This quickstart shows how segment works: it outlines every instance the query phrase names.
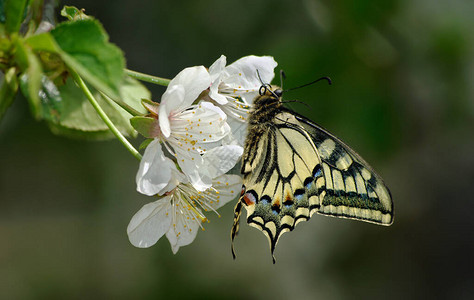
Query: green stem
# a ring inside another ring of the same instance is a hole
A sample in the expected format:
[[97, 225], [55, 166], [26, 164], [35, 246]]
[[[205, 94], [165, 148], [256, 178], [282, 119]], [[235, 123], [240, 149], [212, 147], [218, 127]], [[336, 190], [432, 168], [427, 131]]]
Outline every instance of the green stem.
[[81, 89], [85, 94], [89, 101], [92, 105], [101, 118], [109, 128], [112, 132], [118, 139], [129, 151], [133, 155], [139, 160], [141, 160], [142, 156], [130, 143], [115, 126], [104, 111], [102, 109], [80, 76], [73, 70], [69, 70], [72, 76]]
[[170, 79], [162, 78], [134, 71], [126, 69], [125, 68], [125, 73], [129, 76], [138, 80], [144, 81], [163, 86], [168, 86], [169, 82], [171, 81]]

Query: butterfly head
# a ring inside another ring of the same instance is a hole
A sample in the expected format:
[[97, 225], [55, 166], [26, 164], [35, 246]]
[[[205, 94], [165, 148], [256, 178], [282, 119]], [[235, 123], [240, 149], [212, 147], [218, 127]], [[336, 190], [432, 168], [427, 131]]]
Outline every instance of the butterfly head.
[[267, 108], [274, 107], [278, 107], [281, 103], [281, 99], [283, 91], [277, 86], [273, 86], [269, 84], [262, 84], [259, 90], [259, 96], [257, 96], [254, 100], [254, 106], [258, 108], [262, 108], [263, 107]]

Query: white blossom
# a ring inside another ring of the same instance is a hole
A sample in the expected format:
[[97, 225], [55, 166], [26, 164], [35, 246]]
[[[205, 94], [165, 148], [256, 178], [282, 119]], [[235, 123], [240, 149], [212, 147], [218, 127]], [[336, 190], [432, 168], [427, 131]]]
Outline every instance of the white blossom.
[[237, 163], [243, 152], [243, 142], [246, 131], [246, 119], [253, 100], [257, 95], [262, 83], [270, 83], [274, 76], [273, 71], [277, 64], [273, 58], [268, 56], [259, 57], [251, 56], [244, 57], [226, 67], [226, 56], [222, 56], [207, 70], [202, 66], [186, 68], [171, 80], [159, 104], [150, 101], [145, 104], [151, 115], [136, 118], [136, 128], [140, 128], [143, 135], [153, 139], [146, 148], [136, 177], [137, 189], [140, 193], [159, 198], [155, 201], [144, 205], [132, 218], [128, 226], [127, 231], [130, 241], [134, 246], [143, 248], [153, 246], [164, 234], [168, 239], [175, 254], [181, 246], [189, 245], [195, 238], [198, 230], [207, 219], [204, 213], [216, 210], [239, 195], [242, 184], [241, 176], [234, 175], [224, 175]]
[[203, 228], [201, 223], [207, 220], [203, 212], [212, 211], [216, 212], [216, 210], [233, 199], [239, 194], [242, 183], [241, 177], [236, 175], [220, 175], [212, 180], [212, 187], [204, 191], [198, 191], [191, 184], [187, 183], [184, 175], [179, 179], [180, 183], [172, 190], [166, 193], [164, 197], [160, 197], [157, 201], [147, 204], [140, 209], [132, 218], [128, 226], [127, 231], [130, 241], [135, 247], [146, 248], [152, 246], [165, 234], [171, 245], [173, 253], [176, 253], [180, 247], [190, 244], [195, 238], [199, 228]]
[[168, 186], [173, 163], [164, 154], [161, 148], [161, 143], [165, 146], [168, 152], [175, 157], [179, 166], [190, 182], [198, 190], [203, 191], [211, 187], [212, 183], [211, 174], [215, 168], [223, 165], [218, 157], [206, 163], [202, 155], [216, 147], [224, 147], [220, 150], [229, 152], [229, 157], [225, 157], [228, 163], [235, 165], [238, 160], [242, 150], [230, 145], [222, 145], [223, 138], [230, 134], [230, 128], [226, 121], [228, 117], [220, 108], [208, 101], [201, 101], [197, 104], [193, 104], [202, 92], [209, 88], [211, 81], [209, 73], [203, 66], [184, 69], [172, 80], [163, 96], [160, 104], [152, 114], [158, 119], [153, 130], [155, 141], [148, 146], [142, 159], [137, 177], [137, 190], [141, 193], [148, 195], [160, 194], [164, 186]]
[[267, 56], [247, 56], [242, 58], [227, 66], [226, 66], [226, 57], [223, 55], [211, 65], [209, 69], [210, 78], [212, 82], [209, 91], [209, 97], [214, 100], [229, 118], [227, 122], [230, 125], [232, 134], [235, 139], [237, 144], [242, 145], [246, 132], [246, 121], [249, 110], [253, 100], [258, 94], [259, 89], [262, 83], [270, 83], [274, 77], [274, 69], [277, 65], [273, 57]]

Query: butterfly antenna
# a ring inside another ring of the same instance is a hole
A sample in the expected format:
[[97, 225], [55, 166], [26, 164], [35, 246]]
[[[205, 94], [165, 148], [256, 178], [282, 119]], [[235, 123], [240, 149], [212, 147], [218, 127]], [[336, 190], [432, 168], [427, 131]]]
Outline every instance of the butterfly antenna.
[[283, 89], [283, 80], [286, 79], [286, 76], [283, 70], [281, 68], [280, 73], [280, 88]]
[[261, 83], [262, 84], [259, 90], [259, 94], [262, 95], [264, 95], [268, 90], [274, 97], [279, 98], [279, 96], [275, 94], [271, 87], [272, 86], [268, 83], [264, 83], [260, 76], [258, 69], [255, 71], [257, 72], [257, 76]]
[[257, 76], [262, 85], [263, 86], [268, 85], [268, 83], [264, 83], [263, 80], [262, 80], [258, 69], [256, 70]]
[[306, 103], [302, 101], [296, 100], [285, 100], [280, 102], [285, 103], [296, 103], [294, 102], [299, 103], [304, 105], [309, 109], [311, 109], [311, 107]]
[[304, 87], [314, 84], [322, 80], [326, 80], [330, 86], [332, 84], [332, 80], [329, 77], [325, 76], [306, 84], [293, 88], [291, 88], [283, 91], [286, 92], [292, 90], [298, 89]]

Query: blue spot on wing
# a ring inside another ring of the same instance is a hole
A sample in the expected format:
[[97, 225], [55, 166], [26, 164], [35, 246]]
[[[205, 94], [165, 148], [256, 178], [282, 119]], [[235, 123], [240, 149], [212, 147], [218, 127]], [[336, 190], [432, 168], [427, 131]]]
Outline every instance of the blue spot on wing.
[[321, 176], [322, 174], [322, 170], [320, 165], [318, 164], [313, 171], [313, 175], [314, 179], [315, 179]]
[[271, 199], [268, 195], [264, 195], [260, 200], [259, 202], [262, 204], [266, 205], [267, 204], [271, 203]]
[[309, 190], [309, 188], [310, 190], [313, 184], [313, 178], [311, 177], [309, 177], [305, 179], [304, 184], [305, 188]]
[[301, 201], [303, 199], [305, 192], [305, 190], [303, 189], [297, 189], [294, 194], [294, 198], [298, 201]]

